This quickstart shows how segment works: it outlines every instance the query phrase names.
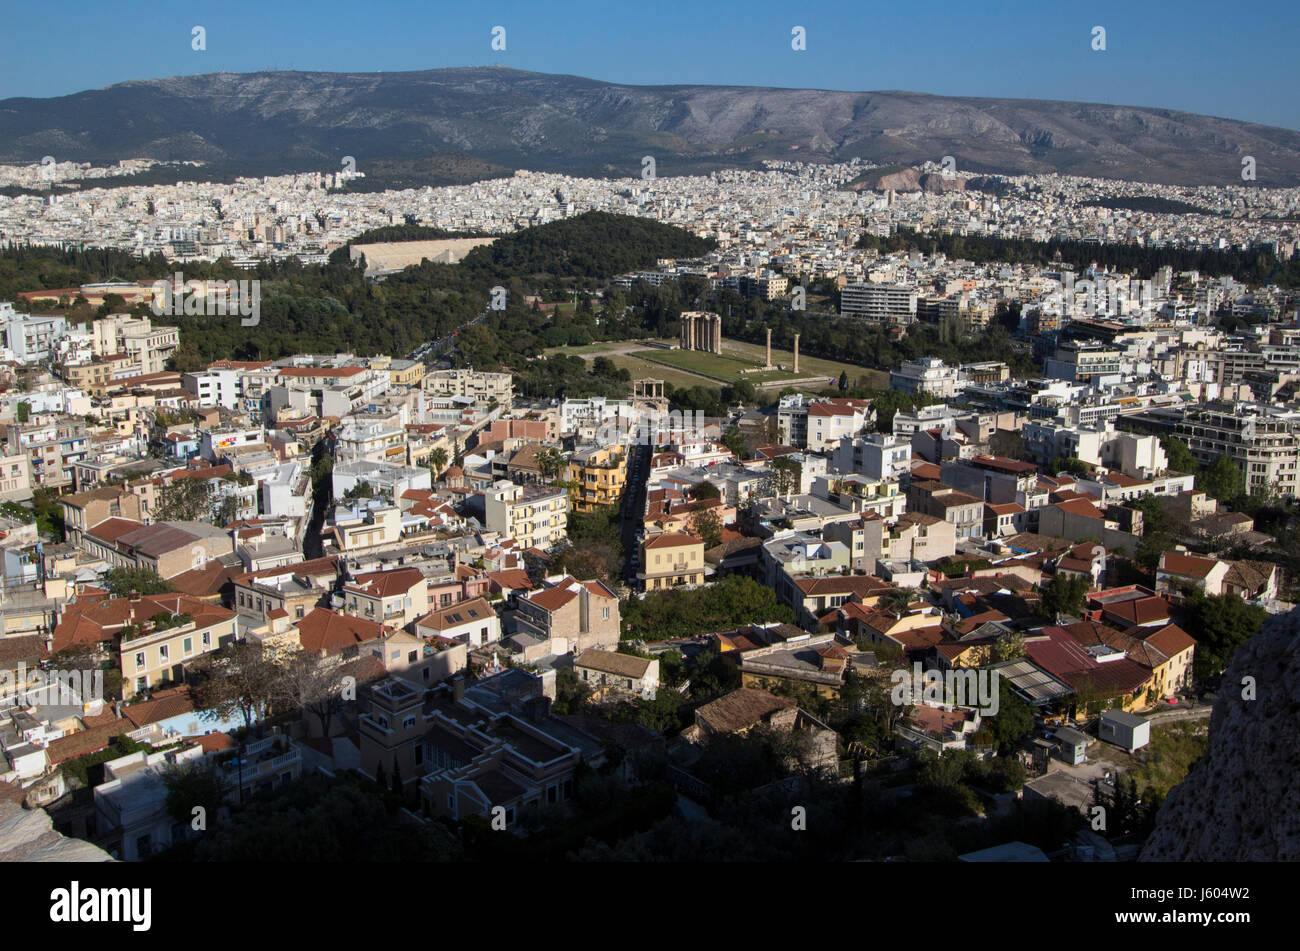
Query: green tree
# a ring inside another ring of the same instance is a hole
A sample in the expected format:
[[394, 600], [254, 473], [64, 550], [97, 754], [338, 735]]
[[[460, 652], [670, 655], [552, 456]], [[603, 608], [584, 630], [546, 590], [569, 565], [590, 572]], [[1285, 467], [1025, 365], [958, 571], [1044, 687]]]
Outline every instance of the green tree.
[[706, 479], [694, 487], [692, 495], [694, 499], [698, 501], [703, 501], [716, 500], [720, 498], [720, 492], [716, 485]]
[[[224, 787], [215, 769], [207, 761], [191, 762], [181, 764], [172, 764], [162, 772], [161, 779], [166, 790], [166, 807], [171, 818], [189, 828], [197, 816], [201, 815], [210, 830], [224, 799]], [[196, 814], [195, 809], [203, 810], [201, 814]]]
[[131, 594], [148, 595], [166, 593], [174, 590], [174, 586], [149, 568], [112, 568], [104, 575], [103, 586], [115, 597], [125, 597]]
[[1197, 487], [1205, 491], [1207, 495], [1226, 504], [1244, 495], [1244, 479], [1241, 469], [1227, 454], [1220, 454], [1212, 464], [1203, 471], [1197, 481]]
[[441, 447], [435, 447], [429, 454], [429, 463], [435, 474], [436, 475], [440, 474], [447, 465], [448, 461], [448, 454], [446, 449]]
[[1033, 733], [1034, 725], [1032, 709], [1012, 691], [1008, 682], [998, 677], [999, 701], [998, 713], [993, 718], [993, 736], [1000, 755], [1010, 755]]
[[1268, 615], [1264, 608], [1249, 604], [1234, 594], [1207, 596], [1196, 590], [1184, 604], [1184, 623], [1197, 641], [1194, 656], [1194, 674], [1199, 679], [1217, 675], [1227, 667], [1236, 649], [1257, 632]]
[[213, 491], [207, 479], [193, 478], [176, 478], [162, 486], [157, 492], [153, 514], [154, 522], [173, 521], [203, 521], [209, 519], [212, 514], [212, 503]]
[[1196, 474], [1199, 470], [1199, 464], [1184, 441], [1174, 436], [1165, 436], [1160, 440], [1166, 453], [1169, 470], [1183, 474]]
[[789, 456], [779, 456], [771, 461], [770, 466], [771, 471], [770, 486], [772, 493], [779, 496], [789, 495], [797, 492], [800, 486], [802, 467], [800, 463]]
[[695, 534], [704, 541], [705, 549], [711, 549], [722, 543], [723, 527], [717, 512], [712, 509], [703, 509], [696, 512], [692, 521]]
[[1054, 619], [1059, 614], [1077, 616], [1082, 612], [1090, 583], [1086, 577], [1078, 575], [1057, 574], [1043, 590], [1038, 612], [1044, 617]]

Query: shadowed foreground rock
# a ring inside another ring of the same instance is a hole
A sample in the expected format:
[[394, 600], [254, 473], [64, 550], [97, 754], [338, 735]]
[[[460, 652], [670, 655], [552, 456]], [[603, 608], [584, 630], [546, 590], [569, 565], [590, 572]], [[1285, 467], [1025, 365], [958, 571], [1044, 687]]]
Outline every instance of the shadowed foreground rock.
[[[1141, 861], [1295, 861], [1300, 859], [1300, 751], [1300, 614], [1300, 609], [1267, 619], [1261, 631], [1238, 650], [1223, 679], [1223, 688], [1212, 712], [1208, 750], [1183, 782], [1171, 791], [1158, 814], [1156, 829], [1145, 844], [1140, 857]], [[1255, 677], [1255, 700], [1242, 700], [1243, 677]]]

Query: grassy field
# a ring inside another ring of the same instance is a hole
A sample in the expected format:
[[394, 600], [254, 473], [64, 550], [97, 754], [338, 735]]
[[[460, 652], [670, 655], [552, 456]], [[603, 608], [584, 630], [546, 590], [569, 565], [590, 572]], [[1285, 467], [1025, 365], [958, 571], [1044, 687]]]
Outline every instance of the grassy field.
[[[547, 349], [546, 354], [561, 353], [590, 360], [602, 355], [608, 356], [617, 366], [628, 369], [634, 378], [647, 376], [671, 382], [674, 386], [717, 385], [720, 379], [730, 382], [743, 378], [740, 370], [761, 365], [765, 355], [762, 345], [724, 338], [722, 354], [645, 347], [645, 341], [606, 341], [579, 347], [562, 347]], [[851, 383], [862, 380], [863, 384], [880, 389], [889, 389], [888, 373], [850, 364], [801, 355], [799, 377], [824, 376], [828, 381], [845, 371]], [[744, 378], [758, 385], [794, 378], [790, 371], [774, 371], [743, 374]], [[788, 367], [793, 365], [793, 352], [774, 348], [772, 354], [773, 362]], [[795, 388], [807, 390], [821, 389], [820, 385], [806, 384]]]
[[1146, 760], [1132, 771], [1139, 788], [1149, 787], [1163, 796], [1184, 779], [1194, 764], [1206, 751], [1208, 744], [1208, 720], [1189, 720], [1153, 727], [1150, 732], [1150, 743], [1143, 753]]
[[[889, 388], [889, 376], [887, 372], [863, 367], [852, 364], [813, 357], [800, 353], [800, 377], [818, 374], [838, 378], [842, 371], [846, 373], [851, 385], [863, 376], [863, 384], [876, 389], [885, 390]], [[751, 359], [761, 363], [765, 355], [764, 345], [729, 339], [723, 339], [723, 355], [732, 354], [738, 357]], [[793, 351], [773, 349], [772, 356], [774, 363], [791, 366], [793, 362]]]
[[746, 379], [755, 384], [778, 381], [792, 378], [792, 374], [782, 371], [748, 372], [761, 364], [737, 356], [717, 355], [701, 351], [647, 349], [629, 354], [655, 363], [660, 363], [717, 380], [730, 383]]

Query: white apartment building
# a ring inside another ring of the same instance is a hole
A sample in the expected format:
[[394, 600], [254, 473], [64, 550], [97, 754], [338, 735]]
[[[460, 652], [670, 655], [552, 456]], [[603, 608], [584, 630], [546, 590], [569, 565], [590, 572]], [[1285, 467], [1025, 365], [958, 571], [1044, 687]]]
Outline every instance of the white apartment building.
[[182, 386], [189, 392], [195, 394], [203, 406], [217, 406], [236, 411], [240, 401], [239, 370], [224, 368], [211, 368], [206, 370], [182, 374]]
[[1296, 497], [1300, 488], [1300, 413], [1262, 404], [1230, 403], [1214, 403], [1188, 411], [1173, 427], [1173, 433], [1188, 444], [1189, 449], [1204, 466], [1210, 464], [1225, 453], [1243, 470], [1247, 491], [1257, 491], [1267, 488], [1285, 497]]
[[149, 317], [132, 317], [126, 314], [114, 314], [94, 321], [92, 346], [95, 356], [100, 358], [125, 354], [142, 374], [158, 373], [165, 369], [165, 364], [179, 346], [179, 333], [177, 327], [165, 326], [154, 327]]
[[565, 540], [569, 502], [567, 490], [545, 486], [523, 486], [501, 479], [485, 492], [485, 520], [487, 529], [501, 534], [503, 538], [515, 538], [521, 548], [534, 547], [547, 550]]
[[844, 437], [859, 434], [874, 417], [869, 401], [844, 398], [810, 398], [802, 394], [792, 394], [781, 398], [778, 407], [778, 438], [781, 444], [820, 452], [833, 450]]
[[878, 323], [903, 325], [915, 322], [918, 308], [918, 294], [915, 287], [895, 284], [859, 283], [846, 285], [841, 292], [841, 316], [853, 317]]
[[964, 381], [959, 367], [947, 367], [942, 359], [931, 357], [905, 362], [897, 369], [890, 372], [890, 389], [913, 395], [927, 394], [943, 399], [955, 398], [962, 390]]
[[345, 420], [337, 435], [336, 462], [341, 463], [368, 462], [406, 462], [405, 429], [382, 421], [360, 421], [350, 418]]
[[55, 315], [49, 316], [21, 314], [16, 312], [11, 303], [0, 303], [0, 331], [3, 335], [3, 346], [17, 362], [25, 364], [37, 363], [51, 359], [56, 351], [58, 342], [67, 334], [67, 324], [64, 317]]
[[560, 435], [571, 435], [583, 428], [613, 426], [620, 432], [629, 430], [639, 418], [632, 400], [615, 400], [602, 397], [593, 397], [584, 399], [565, 399], [560, 406]]
[[896, 480], [909, 472], [912, 453], [910, 438], [878, 433], [872, 433], [862, 436], [844, 436], [834, 449], [831, 458], [832, 468], [836, 473], [860, 474], [874, 480]]

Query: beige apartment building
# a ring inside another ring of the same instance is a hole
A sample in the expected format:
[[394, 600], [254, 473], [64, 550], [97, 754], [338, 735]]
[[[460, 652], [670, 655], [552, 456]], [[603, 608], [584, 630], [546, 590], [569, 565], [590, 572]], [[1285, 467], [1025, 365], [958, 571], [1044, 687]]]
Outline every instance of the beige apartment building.
[[686, 533], [666, 532], [647, 536], [641, 545], [641, 563], [637, 578], [643, 590], [648, 591], [665, 589], [685, 584], [701, 584], [704, 579], [704, 543], [702, 539]]
[[404, 628], [429, 611], [427, 580], [418, 569], [412, 567], [359, 574], [342, 588], [345, 609], [348, 613], [373, 621], [398, 628]]
[[523, 486], [502, 479], [485, 492], [485, 511], [486, 527], [506, 538], [515, 538], [521, 548], [536, 548], [548, 550], [566, 539], [569, 498], [565, 490], [547, 486]]
[[513, 399], [513, 386], [512, 375], [508, 373], [482, 372], [469, 369], [450, 369], [426, 373], [421, 382], [423, 390], [431, 395], [468, 397], [485, 402], [494, 400], [509, 407]]
[[0, 501], [25, 501], [33, 497], [30, 458], [22, 452], [11, 455], [0, 455]]
[[[129, 700], [141, 692], [165, 682], [183, 682], [186, 664], [235, 640], [238, 633], [235, 612], [182, 595], [155, 595], [146, 600], [159, 606], [159, 611], [149, 619], [135, 622], [142, 629], [133, 635], [128, 631], [123, 634], [120, 647], [123, 698]], [[158, 618], [159, 614], [171, 616], [165, 623]]]

